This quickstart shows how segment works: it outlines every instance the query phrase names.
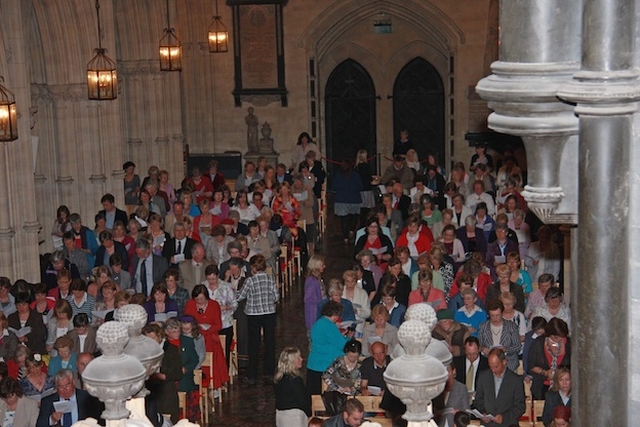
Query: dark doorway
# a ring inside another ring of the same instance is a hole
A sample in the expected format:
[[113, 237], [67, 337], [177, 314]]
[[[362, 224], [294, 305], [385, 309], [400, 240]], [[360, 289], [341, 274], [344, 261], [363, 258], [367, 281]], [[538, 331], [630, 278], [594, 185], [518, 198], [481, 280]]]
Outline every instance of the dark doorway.
[[393, 94], [394, 140], [398, 138], [401, 130], [406, 129], [409, 133], [409, 138], [412, 142], [421, 160], [425, 159], [428, 152], [435, 154], [440, 164], [444, 164], [445, 160], [444, 102], [444, 92], [442, 80], [436, 69], [427, 61], [419, 57], [410, 61], [399, 73], [394, 84]]
[[[376, 150], [375, 90], [372, 79], [364, 68], [358, 63], [351, 59], [347, 59], [337, 66], [332, 72], [328, 79], [325, 91], [325, 110], [326, 132], [327, 158], [339, 162], [346, 158], [355, 159], [357, 152], [361, 149], [367, 150], [369, 157], [375, 156]], [[327, 168], [330, 173], [336, 165], [327, 161]], [[377, 170], [375, 159], [370, 163], [373, 171]]]

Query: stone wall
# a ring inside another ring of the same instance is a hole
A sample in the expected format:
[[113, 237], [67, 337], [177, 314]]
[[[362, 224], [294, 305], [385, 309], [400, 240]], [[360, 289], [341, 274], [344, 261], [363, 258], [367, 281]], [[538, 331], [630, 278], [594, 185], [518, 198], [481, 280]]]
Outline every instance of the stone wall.
[[[183, 71], [179, 73], [160, 73], [156, 51], [166, 23], [165, 2], [142, 0], [100, 0], [102, 44], [108, 49], [108, 55], [118, 63], [119, 95], [116, 101], [95, 102], [86, 100], [86, 65], [98, 44], [95, 2], [83, 0], [27, 0], [18, 2], [0, 0], [0, 44], [8, 55], [0, 56], [0, 75], [5, 75], [5, 85], [16, 93], [20, 113], [20, 139], [0, 148], [0, 155], [8, 166], [6, 176], [0, 175], [1, 194], [9, 199], [0, 209], [0, 274], [34, 281], [38, 279], [36, 254], [51, 250], [50, 230], [57, 206], [64, 204], [82, 215], [85, 224], [92, 228], [94, 215], [100, 208], [99, 199], [104, 192], [111, 192], [122, 206], [121, 164], [128, 159], [135, 162], [142, 177], [153, 163], [167, 169], [175, 186], [184, 174], [182, 150], [187, 143], [191, 153], [217, 153], [229, 150], [246, 151], [245, 110], [252, 105], [261, 122], [270, 122], [280, 160], [287, 163], [299, 132], [310, 130], [309, 59], [315, 59], [319, 97], [317, 125], [319, 146], [324, 151], [322, 90], [332, 68], [348, 57], [358, 61], [372, 77], [378, 95], [376, 135], [380, 152], [389, 153], [393, 139], [392, 104], [388, 98], [398, 71], [410, 60], [421, 55], [438, 70], [445, 85], [447, 152], [447, 164], [456, 158], [467, 163], [471, 152], [464, 137], [470, 126], [469, 88], [488, 72], [487, 59], [495, 55], [496, 12], [494, 0], [385, 0], [291, 1], [283, 7], [285, 68], [288, 107], [258, 99], [239, 108], [234, 106], [234, 39], [227, 54], [209, 54], [205, 37], [215, 9], [212, 0], [170, 0], [171, 22], [184, 47]], [[374, 34], [372, 19], [382, 11], [392, 17], [392, 34]], [[223, 23], [232, 31], [231, 9], [223, 0], [218, 1]], [[452, 57], [456, 65], [451, 76], [449, 64]]]

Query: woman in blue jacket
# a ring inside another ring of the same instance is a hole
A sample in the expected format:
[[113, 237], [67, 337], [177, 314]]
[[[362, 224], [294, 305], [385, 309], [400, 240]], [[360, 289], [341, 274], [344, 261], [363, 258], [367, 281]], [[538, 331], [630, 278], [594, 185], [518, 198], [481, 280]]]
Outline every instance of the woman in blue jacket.
[[339, 328], [336, 323], [340, 317], [342, 310], [342, 306], [340, 303], [330, 300], [322, 307], [321, 316], [314, 324], [310, 333], [310, 351], [307, 363], [307, 388], [310, 395], [317, 394], [321, 394], [321, 390], [322, 374], [331, 364], [337, 357], [344, 355], [344, 345], [354, 336], [354, 331], [348, 331], [346, 336], [341, 333]]

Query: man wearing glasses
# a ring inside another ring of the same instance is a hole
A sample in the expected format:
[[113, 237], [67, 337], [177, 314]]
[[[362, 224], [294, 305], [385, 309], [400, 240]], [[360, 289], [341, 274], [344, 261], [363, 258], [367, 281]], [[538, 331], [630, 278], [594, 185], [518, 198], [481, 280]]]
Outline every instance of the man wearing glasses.
[[80, 420], [83, 420], [90, 417], [96, 419], [103, 425], [104, 421], [100, 417], [104, 408], [102, 403], [85, 391], [74, 387], [74, 375], [72, 371], [67, 369], [62, 369], [55, 374], [56, 393], [42, 399], [37, 423], [36, 427], [50, 427], [54, 426], [69, 427]]

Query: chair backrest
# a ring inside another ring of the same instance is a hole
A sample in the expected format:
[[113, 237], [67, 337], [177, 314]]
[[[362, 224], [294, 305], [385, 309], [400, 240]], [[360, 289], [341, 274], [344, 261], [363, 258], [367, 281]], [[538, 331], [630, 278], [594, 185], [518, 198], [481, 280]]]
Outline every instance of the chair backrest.
[[205, 358], [202, 364], [202, 370], [206, 373], [209, 378], [213, 378], [213, 352], [207, 351], [205, 354]]
[[[543, 400], [533, 400], [533, 406], [534, 420], [532, 420], [538, 424], [538, 419], [542, 417], [544, 408], [545, 401]], [[543, 425], [541, 421], [538, 425]]]
[[311, 398], [311, 408], [312, 416], [314, 416], [318, 413], [323, 413], [325, 412], [325, 408], [323, 400], [321, 395], [312, 395]]
[[366, 412], [385, 412], [385, 409], [380, 408], [380, 404], [382, 400], [382, 396], [356, 396], [355, 398], [362, 403]]
[[193, 374], [194, 372], [194, 382], [198, 387], [201, 391], [202, 389], [202, 370], [200, 369], [194, 369]]
[[186, 392], [180, 391], [178, 393], [178, 399], [179, 407], [181, 415], [181, 418], [185, 418], [187, 417], [186, 410]]

